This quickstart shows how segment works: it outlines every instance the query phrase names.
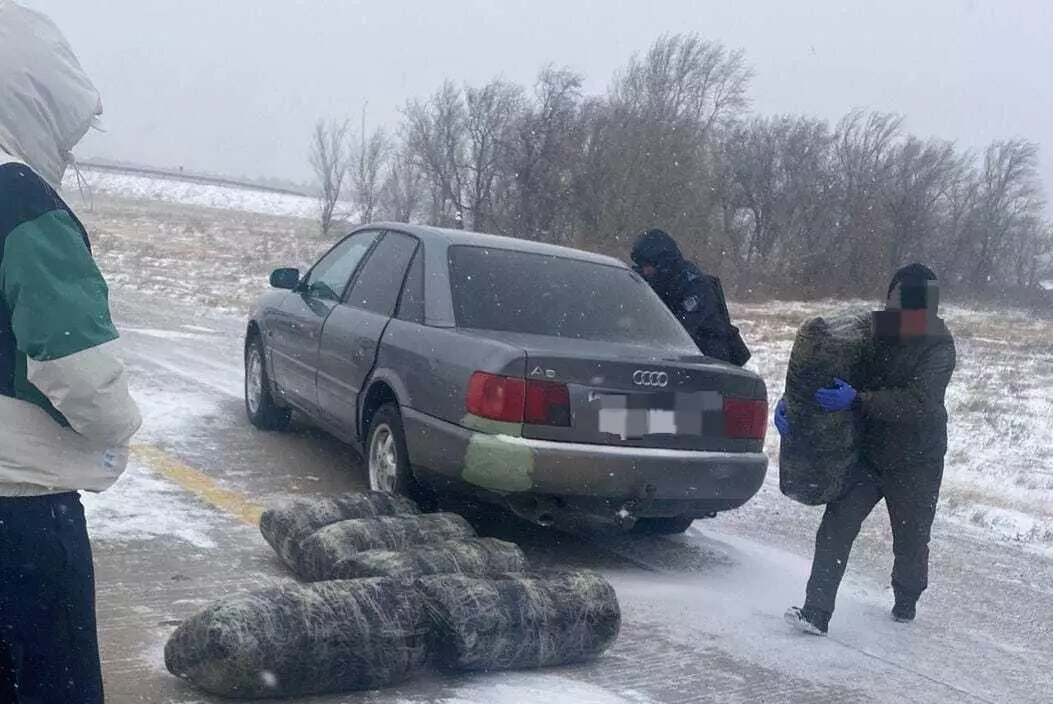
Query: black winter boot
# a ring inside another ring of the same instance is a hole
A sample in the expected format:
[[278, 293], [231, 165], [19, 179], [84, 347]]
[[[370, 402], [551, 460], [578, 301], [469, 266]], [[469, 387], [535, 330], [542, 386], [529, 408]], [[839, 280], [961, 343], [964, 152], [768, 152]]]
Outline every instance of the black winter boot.
[[897, 598], [896, 602], [891, 612], [892, 619], [900, 623], [909, 623], [914, 621], [916, 616], [916, 600], [903, 598]]
[[807, 605], [802, 608], [794, 607], [787, 611], [784, 618], [789, 625], [802, 632], [812, 635], [823, 636], [827, 635], [831, 613]]

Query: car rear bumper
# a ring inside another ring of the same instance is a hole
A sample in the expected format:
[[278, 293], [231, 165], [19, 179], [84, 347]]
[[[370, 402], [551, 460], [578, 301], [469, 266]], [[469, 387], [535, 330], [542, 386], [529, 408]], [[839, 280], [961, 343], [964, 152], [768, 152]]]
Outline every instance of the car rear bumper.
[[726, 510], [743, 505], [759, 491], [767, 472], [768, 460], [764, 453], [728, 453], [640, 448], [557, 442], [477, 432], [406, 409], [404, 421], [411, 464], [429, 474], [502, 494], [529, 493], [572, 498], [576, 497], [614, 501], [650, 501], [712, 507], [706, 510]]

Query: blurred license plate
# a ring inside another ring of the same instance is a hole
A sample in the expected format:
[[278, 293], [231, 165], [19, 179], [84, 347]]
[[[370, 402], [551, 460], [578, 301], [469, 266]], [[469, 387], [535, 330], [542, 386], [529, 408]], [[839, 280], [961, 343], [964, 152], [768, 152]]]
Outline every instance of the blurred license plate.
[[698, 394], [657, 393], [653, 394], [620, 394], [592, 393], [591, 399], [597, 411], [597, 423], [599, 432], [618, 436], [623, 439], [640, 438], [650, 435], [701, 435], [705, 404]]

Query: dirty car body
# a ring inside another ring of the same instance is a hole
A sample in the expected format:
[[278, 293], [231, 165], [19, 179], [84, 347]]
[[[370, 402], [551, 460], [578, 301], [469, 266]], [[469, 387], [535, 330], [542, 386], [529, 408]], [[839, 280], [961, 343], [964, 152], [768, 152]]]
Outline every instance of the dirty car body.
[[253, 312], [248, 328], [246, 394], [251, 419], [262, 395], [279, 415], [293, 408], [343, 440], [364, 447], [374, 489], [391, 489], [380, 468], [387, 447], [370, 446], [375, 417], [382, 416], [401, 451], [388, 453], [415, 491], [469, 494], [503, 504], [543, 525], [566, 513], [608, 517], [630, 526], [638, 521], [671, 521], [685, 528], [692, 520], [739, 507], [756, 494], [764, 480], [768, 461], [762, 452], [767, 412], [765, 384], [756, 374], [704, 357], [650, 287], [624, 263], [609, 257], [524, 240], [398, 224], [376, 224], [353, 231], [305, 274], [283, 269], [272, 275], [272, 284], [288, 289], [267, 294]]

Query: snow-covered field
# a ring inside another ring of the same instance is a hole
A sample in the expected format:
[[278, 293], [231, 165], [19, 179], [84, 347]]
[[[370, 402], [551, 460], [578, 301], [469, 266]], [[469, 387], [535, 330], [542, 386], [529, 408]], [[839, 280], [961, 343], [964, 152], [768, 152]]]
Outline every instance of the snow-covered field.
[[[1053, 380], [1053, 325], [1023, 313], [971, 310], [949, 306], [944, 312], [958, 340], [959, 364], [947, 400], [952, 420], [941, 516], [966, 531], [1053, 551], [1053, 425], [1050, 421]], [[266, 287], [267, 275], [274, 267], [309, 264], [332, 243], [317, 236], [315, 223], [300, 218], [309, 211], [304, 204], [279, 197], [248, 195], [229, 188], [209, 187], [193, 196], [179, 183], [144, 185], [140, 177], [106, 177], [100, 180], [92, 210], [73, 191], [70, 196], [90, 230], [101, 263], [115, 291], [188, 303], [206, 311], [244, 312]], [[810, 315], [846, 304], [822, 302], [733, 305], [733, 312], [755, 354], [752, 364], [768, 382], [772, 404], [781, 395], [788, 355], [797, 326]], [[785, 511], [799, 510], [778, 494], [777, 471], [773, 471], [763, 492], [751, 505], [750, 515], [776, 506]], [[777, 439], [771, 431], [768, 443], [769, 456], [777, 459]]]
[[[141, 200], [167, 202], [185, 205], [191, 205], [270, 215], [284, 215], [307, 218], [314, 217], [318, 208], [317, 201], [308, 197], [177, 180], [137, 174], [124, 174], [83, 168], [81, 173], [87, 192], [97, 195], [108, 195]], [[79, 186], [75, 172], [71, 169], [66, 175], [63, 186], [68, 191], [76, 191]]]

